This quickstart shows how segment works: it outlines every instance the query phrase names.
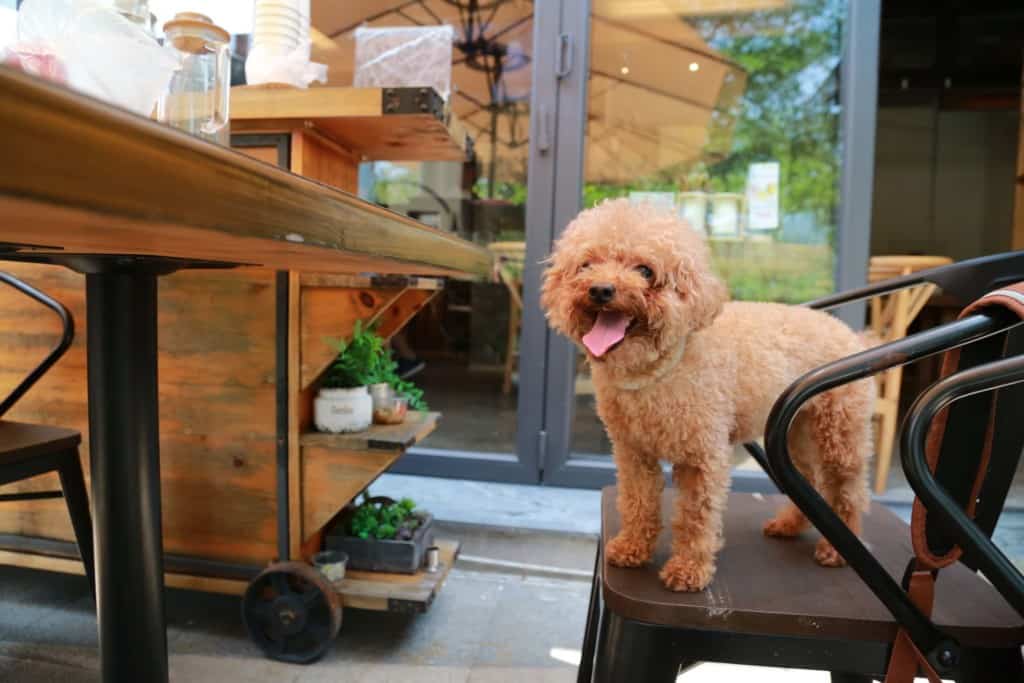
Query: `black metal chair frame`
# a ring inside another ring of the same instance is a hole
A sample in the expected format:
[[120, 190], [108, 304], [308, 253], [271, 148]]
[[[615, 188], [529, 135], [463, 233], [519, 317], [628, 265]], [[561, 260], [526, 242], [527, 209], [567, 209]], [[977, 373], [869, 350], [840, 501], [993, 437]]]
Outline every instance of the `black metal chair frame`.
[[[67, 507], [80, 553], [90, 585], [95, 593], [93, 534], [88, 496], [77, 446], [29, 457], [12, 463], [0, 464], [0, 486], [51, 472], [57, 473], [61, 484], [61, 490], [0, 494], [0, 503], [7, 502], [63, 498]], [[49, 308], [58, 316], [62, 325], [62, 335], [58, 342], [42, 361], [0, 402], [0, 420], [31, 387], [65, 354], [74, 339], [74, 320], [69, 310], [59, 302], [8, 273], [0, 272], [0, 281]]]
[[[992, 461], [973, 521], [963, 511], [963, 495], [958, 502], [927, 468], [923, 441], [936, 414], [958, 401], [981, 392], [1017, 387], [1024, 379], [1024, 330], [1021, 321], [1001, 310], [991, 309], [819, 367], [794, 382], [777, 401], [768, 419], [764, 451], [755, 443], [744, 445], [782, 492], [786, 493], [836, 549], [889, 611], [940, 675], [961, 680], [1015, 680], [1022, 675], [1021, 648], [987, 650], [963, 647], [940, 629], [912, 603], [906, 591], [883, 567], [795, 467], [788, 452], [787, 433], [799, 410], [813, 397], [828, 390], [925, 357], [1001, 335], [1005, 336], [1004, 358], [959, 371], [932, 386], [917, 399], [902, 430], [902, 463], [911, 487], [939, 523], [947, 541], [964, 549], [963, 563], [982, 571], [1007, 601], [1024, 615], [1024, 577], [990, 540], [1019, 459], [1024, 427], [1002, 420], [997, 426]], [[680, 666], [705, 661], [832, 670], [834, 683], [867, 681], [884, 674], [891, 646], [885, 643], [854, 642], [675, 629], [632, 621], [616, 615], [602, 605], [599, 546], [578, 681], [672, 680]], [[1000, 286], [1024, 280], [1024, 251], [974, 259], [920, 272], [812, 301], [807, 306], [826, 310], [926, 282], [936, 284], [962, 307]], [[1001, 440], [1000, 429], [1011, 434]]]

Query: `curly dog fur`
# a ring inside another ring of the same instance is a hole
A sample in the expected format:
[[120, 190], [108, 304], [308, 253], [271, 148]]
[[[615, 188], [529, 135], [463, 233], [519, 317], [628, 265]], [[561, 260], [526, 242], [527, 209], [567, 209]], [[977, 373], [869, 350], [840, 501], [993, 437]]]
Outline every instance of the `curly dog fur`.
[[[618, 479], [618, 507], [623, 527], [605, 549], [610, 563], [630, 568], [650, 562], [661, 527], [659, 498], [665, 482], [659, 460], [670, 462], [676, 488], [672, 554], [659, 574], [667, 588], [679, 591], [703, 590], [714, 576], [716, 556], [723, 544], [722, 519], [729, 486], [731, 454], [735, 445], [761, 437], [772, 403], [790, 383], [812, 368], [864, 349], [861, 338], [837, 318], [808, 308], [767, 303], [727, 302], [727, 289], [711, 270], [709, 252], [702, 238], [676, 217], [647, 206], [633, 206], [626, 200], [613, 200], [581, 213], [558, 239], [543, 278], [541, 302], [552, 327], [580, 345], [590, 361], [599, 414], [612, 441]], [[867, 379], [818, 396], [798, 416], [789, 438], [795, 463], [852, 530], [859, 531], [860, 514], [867, 504], [866, 469], [870, 451], [874, 386]], [[629, 324], [621, 341], [600, 356], [586, 349], [584, 338], [605, 315]], [[807, 527], [808, 520], [790, 503], [764, 525], [765, 535], [794, 536]], [[816, 546], [815, 557], [822, 566], [840, 566], [844, 561], [824, 538]], [[611, 287], [611, 300], [595, 300], [594, 287], [606, 297]]]

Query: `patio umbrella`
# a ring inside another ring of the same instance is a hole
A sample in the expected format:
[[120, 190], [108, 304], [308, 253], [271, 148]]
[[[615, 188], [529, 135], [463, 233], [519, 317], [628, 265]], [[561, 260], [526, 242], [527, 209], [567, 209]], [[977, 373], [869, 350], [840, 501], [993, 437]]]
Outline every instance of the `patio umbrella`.
[[[593, 7], [585, 179], [591, 182], [626, 183], [659, 170], [723, 154], [728, 148], [734, 108], [745, 87], [745, 71], [712, 49], [686, 20], [696, 14], [726, 14], [784, 7], [790, 0], [595, 0]], [[533, 3], [526, 0], [347, 0], [343, 2], [313, 2], [314, 60], [328, 64], [331, 84], [352, 84], [354, 73], [354, 30], [360, 26], [382, 27], [450, 24], [456, 28], [450, 107], [473, 133], [477, 155], [491, 180], [525, 181], [528, 155]]]

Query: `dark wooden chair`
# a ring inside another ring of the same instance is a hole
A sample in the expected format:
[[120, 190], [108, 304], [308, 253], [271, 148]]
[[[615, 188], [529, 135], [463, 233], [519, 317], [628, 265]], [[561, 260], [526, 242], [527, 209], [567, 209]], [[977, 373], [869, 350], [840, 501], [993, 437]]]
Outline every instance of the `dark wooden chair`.
[[70, 312], [62, 305], [48, 296], [9, 274], [0, 272], [0, 281], [35, 299], [55, 312], [62, 322], [63, 332], [60, 341], [41, 363], [0, 403], [0, 486], [51, 472], [58, 474], [61, 486], [60, 491], [37, 491], [0, 494], [0, 503], [16, 501], [63, 498], [67, 506], [79, 550], [90, 585], [95, 592], [93, 542], [90, 509], [78, 449], [81, 442], [81, 434], [74, 430], [51, 426], [10, 421], [2, 418], [10, 409], [67, 350], [74, 336], [74, 324]]
[[[798, 505], [850, 564], [846, 569], [823, 569], [812, 560], [816, 532], [791, 540], [764, 538], [761, 529], [783, 497], [754, 494], [731, 494], [725, 520], [726, 545], [719, 558], [717, 575], [708, 590], [697, 594], [671, 593], [660, 584], [656, 569], [668, 557], [668, 531], [660, 537], [653, 564], [639, 570], [611, 567], [601, 552], [620, 527], [612, 488], [603, 491], [602, 526], [578, 681], [673, 681], [681, 669], [702, 661], [827, 670], [834, 682], [859, 683], [885, 677], [898, 633], [914, 645], [923, 660], [946, 680], [1007, 682], [1024, 680], [1024, 576], [990, 541], [1024, 446], [1024, 421], [1019, 418], [1024, 401], [1024, 328], [1019, 317], [1001, 308], [984, 308], [962, 319], [830, 364], [799, 379], [777, 401], [766, 430], [766, 453], [752, 444], [748, 448], [780, 488]], [[935, 575], [934, 610], [920, 609], [906, 590], [913, 572], [922, 570], [907, 525], [882, 505], [873, 503], [859, 540], [838, 518], [790, 462], [786, 437], [793, 418], [807, 401], [830, 388], [954, 348], [963, 348], [950, 365], [951, 374], [922, 394], [908, 416], [902, 435], [901, 456], [908, 479], [927, 511], [927, 543], [936, 555], [958, 546], [963, 552], [960, 561]], [[929, 281], [965, 306], [987, 292], [1024, 279], [1024, 251], [949, 265], [812, 303], [822, 309]], [[925, 439], [937, 414], [948, 410], [936, 468], [926, 465]]]

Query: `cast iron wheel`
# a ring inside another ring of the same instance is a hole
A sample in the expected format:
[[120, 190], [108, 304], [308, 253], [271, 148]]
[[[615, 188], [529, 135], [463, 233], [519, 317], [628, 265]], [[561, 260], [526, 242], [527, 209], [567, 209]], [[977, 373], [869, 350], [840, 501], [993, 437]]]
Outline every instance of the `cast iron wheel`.
[[338, 594], [318, 570], [299, 561], [272, 564], [257, 576], [247, 588], [242, 605], [243, 620], [252, 641], [271, 659], [292, 663], [309, 663], [323, 656], [340, 630], [342, 610]]

